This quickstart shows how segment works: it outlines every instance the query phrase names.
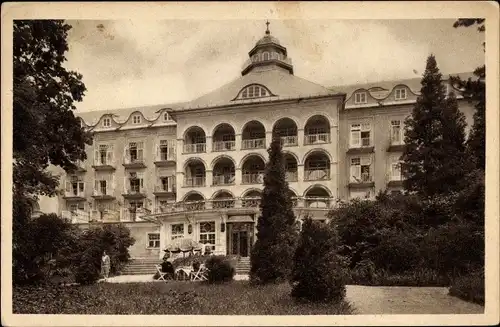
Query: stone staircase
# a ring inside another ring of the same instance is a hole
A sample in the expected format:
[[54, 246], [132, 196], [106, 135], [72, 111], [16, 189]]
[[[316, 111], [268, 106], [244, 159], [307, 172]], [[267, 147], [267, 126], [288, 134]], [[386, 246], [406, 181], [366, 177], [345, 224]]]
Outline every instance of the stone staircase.
[[136, 258], [130, 260], [126, 266], [121, 270], [121, 275], [152, 275], [156, 273], [155, 265], [160, 264], [161, 260], [157, 258]]
[[240, 257], [240, 258], [237, 264], [236, 265], [236, 274], [240, 274], [238, 275], [245, 274], [249, 274], [250, 270], [250, 257]]

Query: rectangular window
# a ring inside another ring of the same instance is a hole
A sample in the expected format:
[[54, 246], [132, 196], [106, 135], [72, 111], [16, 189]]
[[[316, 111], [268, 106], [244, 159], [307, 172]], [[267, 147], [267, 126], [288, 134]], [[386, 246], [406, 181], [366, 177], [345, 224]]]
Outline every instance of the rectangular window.
[[401, 180], [401, 163], [398, 157], [391, 157], [390, 160], [390, 179], [393, 181], [397, 181]]
[[148, 248], [159, 248], [160, 246], [160, 234], [158, 233], [148, 233]]
[[169, 178], [167, 177], [162, 177], [160, 178], [162, 190], [164, 191], [168, 191], [169, 187]]
[[103, 121], [103, 126], [105, 127], [109, 127], [111, 126], [111, 122], [110, 118], [104, 118]]
[[184, 224], [172, 224], [171, 227], [171, 239], [172, 241], [179, 238], [183, 238], [184, 236]]
[[169, 114], [168, 113], [164, 113], [163, 116], [163, 120], [166, 121], [170, 121], [172, 120]]
[[391, 121], [391, 144], [395, 145], [402, 144], [403, 138], [403, 131], [400, 120], [395, 120]]
[[107, 193], [107, 181], [105, 180], [101, 180], [100, 182], [99, 180], [99, 185], [100, 191], [102, 195], [106, 195]]
[[398, 100], [403, 100], [407, 98], [406, 89], [404, 88], [400, 88], [395, 90], [395, 99]]
[[352, 148], [356, 148], [361, 146], [361, 125], [359, 124], [353, 124], [351, 125], [350, 140], [350, 145]]
[[215, 223], [216, 222], [213, 221], [209, 222], [203, 222], [199, 223], [199, 242], [205, 244], [211, 244], [212, 246], [212, 250], [215, 250], [216, 239], [215, 228]]
[[139, 193], [142, 191], [143, 187], [143, 175], [142, 173], [138, 173], [132, 172], [129, 177], [130, 189], [131, 192], [135, 193]]
[[367, 97], [366, 92], [357, 92], [359, 93], [355, 93], [355, 104], [362, 104], [367, 103]]

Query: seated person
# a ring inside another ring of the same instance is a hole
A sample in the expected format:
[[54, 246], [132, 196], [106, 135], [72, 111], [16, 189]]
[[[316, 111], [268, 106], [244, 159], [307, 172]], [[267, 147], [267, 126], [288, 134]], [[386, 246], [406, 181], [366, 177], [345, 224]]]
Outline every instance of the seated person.
[[161, 270], [164, 274], [165, 272], [167, 277], [168, 276], [173, 279], [174, 277], [175, 270], [171, 262], [167, 261], [167, 257], [166, 259], [165, 257], [161, 265]]

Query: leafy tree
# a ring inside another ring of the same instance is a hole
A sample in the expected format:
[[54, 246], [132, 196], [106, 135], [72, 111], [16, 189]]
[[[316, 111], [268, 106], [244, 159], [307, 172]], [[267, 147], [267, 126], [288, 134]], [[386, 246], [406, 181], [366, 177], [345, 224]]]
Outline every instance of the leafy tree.
[[427, 60], [426, 69], [422, 80], [421, 94], [418, 98], [411, 115], [406, 121], [405, 140], [406, 146], [402, 158], [402, 170], [405, 176], [404, 185], [407, 190], [423, 196], [432, 196], [457, 191], [461, 188], [465, 176], [468, 172], [469, 161], [465, 156], [465, 117], [459, 110], [455, 97], [451, 93], [446, 97], [444, 85], [442, 85], [442, 76], [439, 70], [434, 56], [430, 55]]
[[338, 245], [338, 239], [335, 231], [326, 224], [315, 221], [309, 218], [305, 218], [297, 247], [294, 257], [294, 263], [291, 282], [292, 284], [292, 295], [294, 298], [318, 302], [324, 302], [339, 301], [343, 299], [346, 291], [345, 286], [347, 276], [345, 263], [342, 258], [335, 252]]
[[73, 115], [74, 101], [82, 101], [86, 89], [80, 74], [67, 70], [63, 66], [68, 45], [66, 39], [71, 26], [59, 20], [15, 20], [14, 24], [13, 47], [13, 73], [14, 77], [13, 90], [13, 175], [14, 201], [21, 201], [20, 196], [36, 200], [38, 195], [55, 195], [58, 184], [57, 177], [47, 170], [49, 164], [71, 170], [76, 168], [75, 161], [86, 159], [85, 144], [91, 145], [91, 135], [83, 130], [78, 119]]
[[264, 178], [264, 187], [260, 204], [261, 214], [258, 219], [257, 232], [257, 240], [252, 250], [251, 257], [251, 264], [250, 277], [253, 282], [258, 283], [265, 283], [281, 281], [287, 279], [290, 275], [297, 236], [296, 230], [294, 226], [295, 220], [288, 184], [285, 180], [285, 176], [284, 157], [282, 152], [281, 143], [279, 138], [274, 138], [268, 150], [269, 157]]
[[[452, 81], [456, 88], [462, 91], [460, 92], [465, 98], [475, 102], [475, 112], [473, 118], [473, 125], [470, 131], [467, 143], [467, 150], [469, 157], [473, 159], [477, 168], [484, 171], [485, 167], [485, 130], [486, 126], [485, 117], [486, 104], [485, 93], [485, 85], [486, 73], [485, 64], [475, 69], [474, 74], [475, 78], [469, 78], [466, 80], [462, 80], [457, 76], [452, 77]], [[458, 19], [453, 25], [455, 28], [460, 27], [468, 27], [474, 25], [478, 25], [478, 32], [485, 32], [484, 19]]]

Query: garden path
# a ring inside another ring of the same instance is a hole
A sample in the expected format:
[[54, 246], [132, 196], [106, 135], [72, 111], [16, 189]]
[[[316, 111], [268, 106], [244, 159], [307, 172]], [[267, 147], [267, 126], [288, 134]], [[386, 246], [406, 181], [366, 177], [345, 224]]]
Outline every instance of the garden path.
[[389, 287], [381, 286], [370, 286], [348, 285], [346, 299], [356, 308], [356, 314], [482, 314], [484, 311], [484, 307], [473, 303], [467, 302], [455, 297], [448, 295], [448, 288], [444, 287], [401, 287], [393, 286]]
[[[347, 288], [346, 300], [350, 302], [356, 310], [355, 314], [480, 314], [484, 312], [484, 307], [476, 304], [467, 302], [452, 296], [448, 295], [448, 288], [444, 287], [397, 287], [348, 285]], [[109, 278], [107, 282], [114, 283], [155, 282], [151, 275], [124, 275]], [[249, 279], [247, 275], [236, 275], [234, 279], [239, 280]]]

